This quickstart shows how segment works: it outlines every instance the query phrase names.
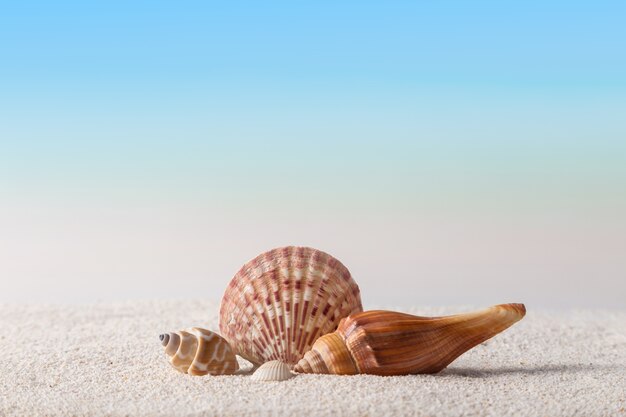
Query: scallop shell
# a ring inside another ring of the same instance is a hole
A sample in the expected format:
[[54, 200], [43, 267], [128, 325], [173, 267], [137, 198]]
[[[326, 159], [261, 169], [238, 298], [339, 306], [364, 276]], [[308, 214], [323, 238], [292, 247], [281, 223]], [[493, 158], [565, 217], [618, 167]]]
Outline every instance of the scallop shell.
[[362, 310], [359, 288], [344, 265], [336, 259], [324, 252], [312, 248], [291, 246], [276, 249], [263, 253], [244, 265], [231, 281], [226, 290], [220, 307], [220, 331], [234, 349], [236, 353], [255, 364], [261, 364], [273, 360], [279, 360], [293, 366], [298, 362], [320, 336], [335, 330], [342, 318]]
[[265, 363], [258, 368], [251, 377], [252, 380], [257, 381], [281, 381], [289, 379], [295, 376], [290, 370], [289, 365], [283, 362], [276, 360]]
[[213, 332], [202, 328], [195, 327], [190, 329], [176, 332], [164, 333], [159, 336], [162, 345], [165, 349], [165, 353], [169, 356], [171, 365], [180, 372], [198, 376], [209, 374], [214, 375], [222, 375], [233, 374], [239, 367], [236, 357], [230, 346], [225, 339]]

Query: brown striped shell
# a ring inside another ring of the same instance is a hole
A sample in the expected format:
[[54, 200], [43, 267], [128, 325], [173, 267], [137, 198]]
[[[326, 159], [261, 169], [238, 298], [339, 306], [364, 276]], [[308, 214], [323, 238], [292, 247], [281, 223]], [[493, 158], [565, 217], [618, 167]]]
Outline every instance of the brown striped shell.
[[398, 375], [439, 372], [466, 351], [503, 331], [524, 317], [527, 311], [523, 304], [502, 304], [474, 312], [444, 317], [420, 317], [398, 312], [373, 310], [352, 315], [343, 320], [336, 331], [323, 336], [315, 342], [312, 348], [295, 367], [295, 372], [308, 373], [350, 375], [357, 374]]
[[244, 265], [231, 281], [226, 290], [220, 307], [220, 330], [237, 354], [256, 364], [261, 364], [271, 360], [279, 360], [293, 366], [298, 362], [320, 336], [335, 330], [342, 318], [362, 310], [359, 288], [344, 265], [336, 259], [324, 252], [312, 248], [291, 246], [279, 248], [263, 253]]
[[205, 329], [195, 327], [190, 329], [176, 332], [164, 333], [159, 336], [162, 345], [165, 349], [165, 353], [169, 356], [171, 365], [180, 372], [198, 376], [209, 374], [214, 375], [227, 375], [232, 374], [239, 369], [238, 363], [235, 355], [225, 339], [215, 333]]

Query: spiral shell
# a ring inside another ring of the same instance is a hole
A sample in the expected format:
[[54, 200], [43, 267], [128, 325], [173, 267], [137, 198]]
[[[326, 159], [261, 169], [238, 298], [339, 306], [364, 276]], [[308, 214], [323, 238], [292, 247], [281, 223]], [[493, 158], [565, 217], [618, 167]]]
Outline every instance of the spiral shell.
[[291, 371], [289, 366], [285, 363], [280, 361], [274, 360], [265, 363], [258, 368], [251, 377], [252, 380], [257, 381], [281, 381], [289, 379], [295, 376]]
[[230, 282], [223, 297], [220, 310], [220, 331], [239, 355], [256, 364], [261, 364], [271, 360], [279, 360], [292, 366], [296, 364], [320, 336], [335, 330], [341, 319], [351, 314], [362, 310], [359, 288], [344, 265], [328, 254], [312, 248], [291, 246], [276, 249], [263, 253], [244, 265]]
[[396, 375], [439, 372], [459, 356], [468, 350], [501, 332], [523, 318], [526, 312], [524, 304], [503, 304], [470, 313], [444, 317], [420, 317], [392, 311], [369, 311], [355, 314], [344, 319], [335, 332], [323, 336], [315, 342], [312, 348], [295, 367], [296, 372], [347, 375], [357, 374]]
[[214, 375], [225, 375], [232, 374], [238, 370], [239, 366], [236, 357], [227, 341], [216, 333], [202, 328], [196, 327], [186, 330], [161, 334], [159, 337], [172, 366], [180, 372], [198, 376], [209, 374]]

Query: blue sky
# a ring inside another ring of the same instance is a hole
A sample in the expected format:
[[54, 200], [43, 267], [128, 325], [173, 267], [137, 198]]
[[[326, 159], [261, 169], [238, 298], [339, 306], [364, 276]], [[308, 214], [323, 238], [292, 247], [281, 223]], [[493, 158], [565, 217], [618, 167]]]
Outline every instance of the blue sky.
[[508, 180], [517, 194], [544, 187], [551, 176], [566, 189], [588, 182], [590, 192], [623, 184], [626, 127], [622, 119], [626, 109], [626, 31], [622, 23], [625, 7], [618, 2], [531, 2], [508, 4], [493, 2], [394, 2], [262, 3], [250, 2], [207, 3], [111, 2], [90, 5], [83, 2], [24, 2], [4, 6], [0, 18], [1, 160], [5, 188], [29, 190], [97, 189], [99, 194], [116, 191], [197, 194], [203, 188], [229, 197], [289, 180], [333, 194], [348, 192], [349, 198], [364, 197], [371, 189], [405, 198], [407, 189], [464, 196], [467, 177], [479, 188], [498, 189]]
[[[625, 265], [616, 260], [622, 246], [626, 200], [626, 33], [624, 2], [303, 2], [24, 2], [0, 5], [0, 218], [4, 222], [6, 255], [4, 272], [36, 281], [50, 273], [63, 276], [91, 274], [106, 262], [98, 258], [72, 270], [63, 254], [82, 250], [84, 239], [117, 230], [122, 241], [135, 224], [143, 224], [136, 207], [161, 208], [161, 217], [143, 231], [126, 263], [135, 276], [178, 270], [189, 261], [189, 276], [222, 275], [257, 252], [287, 241], [313, 244], [370, 262], [363, 229], [386, 231], [380, 262], [411, 254], [437, 240], [436, 228], [459, 224], [455, 253], [448, 253], [445, 244], [430, 255], [451, 270], [431, 270], [443, 277], [458, 277], [467, 265], [454, 269], [460, 253], [483, 247], [497, 252], [506, 236], [519, 236], [523, 244], [502, 248], [500, 269], [524, 266], [541, 282], [551, 279], [554, 270], [569, 274], [605, 268], [606, 288], [623, 275]], [[200, 231], [230, 245], [231, 265], [201, 258]], [[182, 226], [178, 247], [157, 247], [151, 257], [142, 252], [185, 219], [198, 227]], [[55, 255], [34, 225], [50, 228], [51, 243], [60, 229], [76, 227]], [[98, 210], [125, 213], [122, 223], [100, 230]], [[536, 242], [562, 243], [561, 258], [543, 259]], [[469, 262], [479, 271], [499, 276], [489, 257], [476, 254]], [[43, 262], [32, 270], [16, 260], [39, 246]], [[170, 250], [179, 251], [168, 266], [155, 264], [151, 273], [143, 268]], [[480, 234], [462, 234], [493, 218], [485, 225], [493, 239], [480, 242]], [[115, 255], [117, 247], [96, 239], [103, 257]], [[209, 213], [224, 223], [205, 225], [202, 213]], [[183, 253], [196, 243], [197, 258], [188, 260]], [[409, 279], [411, 271], [397, 267], [397, 279]], [[216, 265], [220, 272], [205, 270], [203, 265]], [[237, 245], [252, 240], [246, 252]], [[105, 268], [102, 277], [116, 273]], [[358, 245], [349, 233], [360, 236]]]
[[459, 87], [559, 88], [572, 87], [579, 89], [624, 87], [624, 31], [621, 19], [625, 10], [621, 2], [527, 2], [514, 4], [497, 2], [339, 2], [284, 3], [228, 2], [187, 2], [183, 5], [161, 2], [114, 2], [87, 4], [83, 2], [21, 2], [17, 5], [4, 5], [0, 24], [3, 60], [2, 75], [23, 87], [32, 84], [74, 86], [88, 84], [95, 87], [160, 85], [166, 80], [165, 91], [196, 87], [235, 90], [249, 85], [304, 89], [370, 86], [400, 88], [437, 85]]

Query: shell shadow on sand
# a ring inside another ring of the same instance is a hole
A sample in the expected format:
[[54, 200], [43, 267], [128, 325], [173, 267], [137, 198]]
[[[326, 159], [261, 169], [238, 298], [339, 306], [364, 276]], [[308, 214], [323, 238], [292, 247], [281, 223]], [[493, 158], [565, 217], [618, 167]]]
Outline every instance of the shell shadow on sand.
[[[483, 378], [496, 377], [506, 375], [520, 375], [537, 376], [551, 374], [573, 374], [597, 372], [600, 371], [615, 370], [617, 366], [602, 364], [549, 364], [551, 365], [528, 366], [508, 367], [492, 368], [492, 369], [468, 367], [451, 367], [444, 370], [439, 374], [443, 376], [457, 376], [471, 378]], [[623, 367], [625, 373], [626, 367]]]

